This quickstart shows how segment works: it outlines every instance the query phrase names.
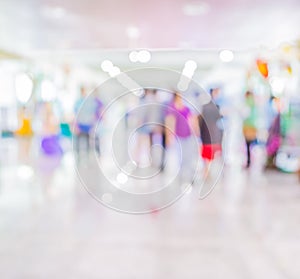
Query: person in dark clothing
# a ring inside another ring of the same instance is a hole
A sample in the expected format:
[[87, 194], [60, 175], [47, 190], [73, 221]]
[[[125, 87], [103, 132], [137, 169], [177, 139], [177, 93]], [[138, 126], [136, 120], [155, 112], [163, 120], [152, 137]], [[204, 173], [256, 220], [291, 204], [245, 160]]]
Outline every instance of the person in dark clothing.
[[243, 122], [243, 133], [245, 140], [247, 151], [247, 161], [246, 168], [249, 168], [251, 164], [251, 146], [257, 142], [257, 111], [254, 98], [254, 94], [252, 92], [248, 91], [247, 91], [245, 95], [245, 102], [247, 110], [247, 114], [246, 117]]
[[276, 156], [281, 144], [282, 139], [281, 122], [281, 104], [280, 99], [276, 98], [277, 97], [272, 97], [270, 101], [271, 101], [271, 104], [274, 104], [275, 110], [275, 115], [270, 125], [268, 138], [266, 143], [267, 159], [266, 165], [265, 168], [268, 169], [276, 168], [275, 163]]
[[205, 165], [204, 171], [207, 176], [208, 172], [209, 163], [214, 159], [216, 155], [222, 153], [222, 147], [223, 131], [220, 124], [222, 118], [220, 113], [219, 108], [214, 102], [214, 100], [219, 93], [219, 89], [210, 89], [211, 98], [210, 102], [204, 105], [202, 109], [202, 113], [198, 117], [199, 120], [200, 136], [202, 142], [202, 146], [201, 155], [204, 161]]

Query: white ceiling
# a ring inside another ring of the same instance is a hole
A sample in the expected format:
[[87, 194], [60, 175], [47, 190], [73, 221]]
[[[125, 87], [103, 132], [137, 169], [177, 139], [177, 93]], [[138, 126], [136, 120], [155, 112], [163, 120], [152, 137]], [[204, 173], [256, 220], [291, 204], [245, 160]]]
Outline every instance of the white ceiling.
[[[91, 49], [109, 49], [148, 48], [152, 49], [163, 48], [203, 49], [207, 48], [212, 49], [229, 48], [238, 50], [262, 46], [276, 47], [282, 42], [294, 40], [300, 37], [300, 0], [212, 0], [205, 3], [201, 2], [184, 0], [154, 0], [150, 1], [132, 0], [66, 0], [62, 1], [38, 0], [19, 1], [15, 0], [0, 0], [0, 48], [23, 53], [35, 50], [47, 49], [51, 50], [74, 49], [84, 50]], [[128, 34], [128, 30], [132, 35], [132, 39]]]

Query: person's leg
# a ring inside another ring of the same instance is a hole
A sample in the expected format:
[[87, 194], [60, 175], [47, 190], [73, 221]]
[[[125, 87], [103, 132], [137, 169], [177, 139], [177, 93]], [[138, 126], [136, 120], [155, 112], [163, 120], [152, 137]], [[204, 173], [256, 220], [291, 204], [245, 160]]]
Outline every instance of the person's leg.
[[210, 160], [206, 159], [204, 159], [203, 175], [204, 179], [208, 178], [210, 175], [209, 171], [210, 165]]
[[100, 155], [100, 139], [99, 135], [95, 134], [95, 140], [94, 145], [95, 143], [95, 149], [98, 155]]
[[188, 138], [183, 138], [180, 140], [181, 146], [181, 172], [182, 178], [183, 178], [185, 182], [192, 182], [194, 174], [194, 149], [192, 137], [186, 137]]
[[153, 132], [149, 132], [149, 140], [150, 150], [153, 144], [153, 137], [154, 133]]
[[136, 135], [135, 141], [131, 140], [130, 143], [133, 143], [133, 160], [136, 164], [138, 167], [140, 163], [141, 152], [142, 140], [143, 135], [141, 134], [143, 133], [138, 132], [137, 131], [135, 137]]
[[134, 148], [134, 160], [137, 165], [138, 166], [143, 165], [144, 154], [150, 150], [144, 147], [147, 146], [149, 146], [149, 134], [147, 133], [141, 132], [137, 132], [137, 135], [136, 144]]
[[147, 148], [150, 148], [146, 150], [150, 151], [149, 152], [150, 160], [149, 162], [151, 166], [153, 166], [154, 154], [152, 154], [153, 139], [154, 133], [151, 131], [149, 131], [148, 137], [149, 139]]
[[161, 136], [162, 142], [161, 140], [162, 148], [162, 154], [161, 159], [160, 168], [163, 172], [165, 166], [165, 162], [166, 146], [166, 136], [165, 129], [163, 129], [162, 132]]
[[251, 141], [246, 140], [247, 156], [247, 164], [246, 166], [247, 168], [250, 167], [251, 161], [251, 149], [250, 151], [251, 147]]
[[86, 133], [85, 137], [86, 135], [86, 151], [89, 152], [90, 148], [90, 136], [89, 132], [87, 133]]
[[[80, 146], [81, 145], [83, 145], [83, 150], [86, 152], [90, 151], [89, 150], [89, 144], [90, 146], [89, 142], [90, 138], [89, 139], [89, 134], [85, 132], [82, 132], [78, 135], [79, 147], [79, 151], [81, 147]], [[81, 143], [83, 140], [83, 144]]]
[[79, 132], [75, 137], [75, 149], [77, 153], [78, 155], [80, 151], [81, 134], [81, 132]]
[[210, 144], [205, 144], [202, 146], [202, 150], [203, 168], [203, 178], [205, 179], [209, 178], [210, 174], [209, 172], [211, 160], [212, 158], [212, 154], [213, 150], [212, 149], [212, 145]]

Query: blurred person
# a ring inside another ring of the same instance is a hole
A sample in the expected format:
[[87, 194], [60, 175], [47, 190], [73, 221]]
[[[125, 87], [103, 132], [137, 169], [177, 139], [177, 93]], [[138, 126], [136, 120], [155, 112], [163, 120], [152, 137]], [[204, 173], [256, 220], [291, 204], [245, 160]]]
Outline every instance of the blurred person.
[[94, 132], [94, 144], [95, 150], [99, 156], [101, 153], [101, 144], [100, 140], [102, 135], [103, 135], [103, 131], [102, 114], [104, 109], [104, 105], [102, 101], [98, 98], [95, 98], [96, 106], [97, 106], [96, 111], [96, 120]]
[[24, 106], [22, 106], [18, 112], [18, 119], [20, 124], [21, 124], [19, 129], [15, 131], [15, 135], [21, 138], [17, 141], [21, 144], [19, 146], [20, 150], [19, 154], [20, 158], [19, 158], [22, 162], [27, 163], [31, 162], [30, 161], [30, 154], [32, 141], [32, 137], [34, 133], [32, 127], [32, 114], [28, 107]]
[[159, 91], [161, 92], [156, 92], [156, 97], [160, 105], [158, 110], [159, 116], [159, 122], [158, 131], [160, 135], [161, 141], [162, 151], [160, 165], [160, 170], [163, 171], [165, 167], [166, 150], [167, 146], [166, 138], [167, 136], [166, 119], [168, 111], [168, 107], [170, 106], [172, 101], [172, 96], [170, 99], [170, 93]]
[[219, 106], [215, 104], [214, 100], [218, 97], [220, 90], [219, 88], [211, 88], [210, 90], [211, 100], [206, 104], [202, 106], [202, 113], [198, 117], [199, 122], [200, 136], [202, 144], [201, 151], [201, 155], [204, 161], [204, 176], [206, 177], [209, 173], [209, 165], [211, 161], [215, 159], [216, 156], [221, 155], [222, 149], [223, 130], [221, 125], [222, 115], [221, 117]]
[[16, 135], [21, 136], [31, 136], [33, 135], [32, 124], [31, 118], [29, 114], [29, 109], [26, 107], [24, 106], [23, 105], [18, 114], [19, 122], [20, 120], [21, 124], [20, 128], [16, 131], [15, 132]]
[[257, 110], [253, 93], [249, 91], [248, 90], [245, 94], [246, 115], [243, 122], [243, 134], [245, 139], [247, 155], [247, 159], [246, 168], [249, 168], [251, 164], [251, 146], [257, 142]]
[[[99, 117], [99, 110], [101, 106], [100, 101], [96, 97], [92, 96], [87, 96], [86, 88], [83, 85], [80, 89], [80, 95], [79, 99], [75, 103], [75, 135], [76, 133], [75, 145], [76, 151], [79, 152], [80, 148], [81, 141], [84, 140], [85, 142], [85, 148], [88, 152], [90, 148], [90, 134], [94, 125], [97, 121], [97, 117]], [[97, 151], [97, 146], [96, 149]]]
[[47, 102], [43, 104], [42, 109], [42, 134], [46, 136], [49, 136], [58, 134], [58, 121], [57, 117], [54, 112], [53, 104], [49, 102]]
[[266, 144], [267, 160], [265, 168], [275, 168], [275, 160], [276, 156], [281, 144], [282, 139], [281, 122], [281, 103], [280, 99], [272, 96], [270, 99], [270, 104], [272, 112], [272, 117], [270, 126], [268, 132], [268, 136]]
[[[167, 146], [170, 146], [175, 136], [178, 141], [177, 150], [179, 159], [180, 169], [180, 179], [186, 179], [191, 180], [188, 182], [194, 182], [192, 181], [194, 157], [193, 140], [193, 132], [197, 132], [197, 124], [196, 117], [192, 114], [190, 109], [185, 104], [180, 93], [176, 92], [172, 103], [169, 108], [166, 118], [166, 140]], [[182, 152], [179, 152], [181, 148]], [[183, 156], [180, 158], [180, 154]]]
[[[153, 144], [154, 136], [155, 134], [160, 133], [161, 129], [161, 120], [160, 105], [156, 98], [156, 90], [150, 89], [144, 89], [144, 93], [140, 99], [139, 104], [138, 110], [138, 115], [137, 143], [135, 153], [135, 160], [138, 166], [142, 160], [141, 156], [143, 149], [150, 150]], [[151, 166], [153, 162], [150, 158]]]
[[42, 109], [42, 116], [41, 114], [42, 120], [42, 136], [41, 145], [43, 152], [47, 155], [61, 155], [63, 152], [62, 148], [59, 141], [59, 123], [57, 115], [55, 115], [54, 108], [54, 104], [53, 104], [49, 102], [43, 104]]

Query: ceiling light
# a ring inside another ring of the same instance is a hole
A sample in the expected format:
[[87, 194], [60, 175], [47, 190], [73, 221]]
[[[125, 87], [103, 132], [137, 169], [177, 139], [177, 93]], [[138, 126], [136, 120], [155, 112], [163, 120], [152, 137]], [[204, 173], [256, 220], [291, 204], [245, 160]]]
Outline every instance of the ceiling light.
[[112, 77], [114, 77], [120, 74], [121, 71], [120, 70], [117, 66], [112, 66], [114, 67], [109, 70], [109, 75]]
[[151, 55], [149, 51], [145, 50], [141, 50], [140, 52], [139, 50], [138, 56], [138, 60], [142, 63], [146, 63], [150, 61], [151, 57]]
[[105, 60], [101, 63], [101, 67], [104, 72], [108, 72], [114, 67], [113, 63], [109, 60]]
[[205, 2], [198, 2], [194, 3], [189, 3], [185, 5], [184, 5], [183, 9], [183, 13], [188, 16], [197, 16], [207, 14], [210, 8], [208, 4]]
[[133, 51], [131, 52], [130, 52], [129, 56], [129, 60], [134, 63], [137, 62], [138, 62], [139, 59], [138, 56], [139, 53], [137, 51]]
[[185, 67], [185, 68], [191, 71], [195, 71], [197, 67], [197, 63], [193, 60], [188, 60], [187, 62], [186, 60]]
[[196, 69], [197, 69], [197, 64], [196, 62], [192, 60], [189, 60], [185, 63], [184, 68], [182, 72], [182, 75], [189, 78], [192, 78]]
[[130, 38], [138, 38], [140, 33], [138, 28], [134, 26], [129, 26], [126, 31], [127, 31], [127, 36]]
[[234, 59], [234, 55], [232, 51], [230, 50], [223, 50], [219, 53], [219, 57], [222, 62], [230, 62]]

